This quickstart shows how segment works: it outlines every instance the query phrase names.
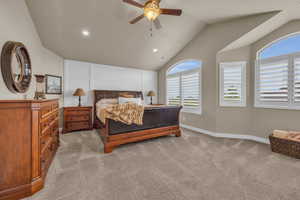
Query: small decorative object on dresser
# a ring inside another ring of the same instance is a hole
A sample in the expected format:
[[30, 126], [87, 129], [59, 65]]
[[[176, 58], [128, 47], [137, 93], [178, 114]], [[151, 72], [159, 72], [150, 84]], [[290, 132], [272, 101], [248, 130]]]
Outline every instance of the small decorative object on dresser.
[[21, 199], [31, 195], [43, 188], [48, 169], [53, 159], [59, 144], [59, 114], [58, 116], [59, 105], [58, 100], [0, 100], [0, 158], [0, 200], [10, 200]]
[[62, 77], [60, 76], [50, 75], [46, 74], [46, 94], [58, 94], [56, 95], [62, 94]]
[[154, 91], [149, 91], [147, 95], [148, 96], [151, 98], [151, 103], [150, 103], [152, 106], [153, 102], [152, 100], [153, 96], [157, 96], [156, 95]]
[[35, 94], [34, 99], [46, 99], [45, 94], [45, 89], [44, 91], [45, 84], [44, 86], [45, 80], [45, 76], [43, 75], [35, 75], [36, 79], [36, 90]]
[[78, 96], [79, 98], [79, 103], [78, 105], [80, 108], [81, 104], [81, 96], [85, 96], [86, 95], [83, 89], [81, 88], [80, 88], [76, 89], [76, 90], [73, 94], [73, 96]]
[[92, 112], [93, 108], [90, 106], [85, 106], [81, 107], [64, 107], [64, 126], [63, 133], [66, 133], [74, 131], [83, 130], [91, 130], [92, 128]]

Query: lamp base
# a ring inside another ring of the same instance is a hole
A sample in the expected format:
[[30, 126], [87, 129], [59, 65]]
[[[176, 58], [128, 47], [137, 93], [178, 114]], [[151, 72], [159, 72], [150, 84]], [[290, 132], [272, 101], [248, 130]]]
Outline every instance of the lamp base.
[[81, 96], [79, 96], [79, 102], [78, 107], [79, 107], [83, 106], [81, 104]]

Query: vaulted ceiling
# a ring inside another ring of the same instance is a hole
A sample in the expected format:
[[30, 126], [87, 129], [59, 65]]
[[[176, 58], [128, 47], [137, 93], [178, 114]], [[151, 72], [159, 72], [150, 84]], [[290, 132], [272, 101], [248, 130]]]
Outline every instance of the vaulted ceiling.
[[[159, 16], [163, 28], [159, 30], [154, 30], [152, 38], [150, 35], [150, 23], [145, 19], [134, 25], [130, 25], [128, 21], [142, 13], [142, 10], [123, 3], [122, 0], [26, 0], [30, 12], [44, 46], [53, 51], [64, 58], [119, 66], [130, 67], [153, 70], [158, 69], [174, 56], [203, 29], [205, 25], [233, 18], [260, 13], [278, 10], [283, 10], [286, 14], [282, 16], [282, 21], [286, 21], [297, 16], [300, 5], [297, 0], [253, 0], [249, 1], [241, 0], [228, 0], [224, 1], [216, 0], [162, 0], [161, 7], [174, 8], [179, 8], [183, 10], [183, 14], [179, 17], [169, 16]], [[80, 32], [85, 29], [91, 32], [89, 37], [84, 37]], [[152, 52], [154, 48], [158, 49], [157, 53]], [[146, 1], [143, 0], [136, 0], [142, 3]]]

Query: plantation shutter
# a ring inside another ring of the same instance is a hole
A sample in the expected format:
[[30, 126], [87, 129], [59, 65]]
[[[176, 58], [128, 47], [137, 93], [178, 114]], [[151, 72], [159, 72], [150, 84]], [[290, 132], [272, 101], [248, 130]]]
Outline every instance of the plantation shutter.
[[196, 72], [185, 74], [183, 74], [181, 78], [182, 90], [182, 104], [184, 107], [188, 107], [192, 108], [199, 107], [200, 101], [200, 88], [199, 77], [199, 73], [198, 71]]
[[223, 73], [224, 86], [223, 87], [223, 95], [224, 101], [232, 101], [236, 102], [236, 101], [240, 102], [241, 100], [242, 94], [242, 67], [240, 66], [235, 66], [233, 67], [225, 67]]
[[294, 60], [294, 102], [295, 102], [299, 103], [300, 101], [300, 57], [296, 57]]
[[180, 95], [180, 77], [178, 76], [174, 77], [168, 77], [167, 80], [167, 90], [168, 104], [171, 105], [180, 105], [181, 100]]
[[246, 99], [245, 95], [246, 85], [246, 62], [232, 62], [230, 63], [221, 63], [220, 66], [220, 88], [219, 92], [220, 98], [220, 105], [223, 106], [246, 106]]
[[288, 72], [289, 60], [287, 59], [283, 59], [279, 60], [275, 60], [261, 61], [259, 68], [259, 100], [265, 102], [288, 102], [289, 98], [288, 97]]

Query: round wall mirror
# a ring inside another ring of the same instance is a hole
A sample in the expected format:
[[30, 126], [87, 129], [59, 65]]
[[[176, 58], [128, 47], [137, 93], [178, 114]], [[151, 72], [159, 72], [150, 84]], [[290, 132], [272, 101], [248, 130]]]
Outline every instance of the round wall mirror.
[[1, 58], [1, 68], [3, 79], [7, 87], [11, 92], [16, 93], [22, 93], [26, 92], [29, 88], [31, 80], [32, 72], [31, 67], [31, 63], [30, 59], [29, 54], [26, 48], [22, 43], [18, 42], [8, 41], [10, 42], [6, 42], [2, 49]]

